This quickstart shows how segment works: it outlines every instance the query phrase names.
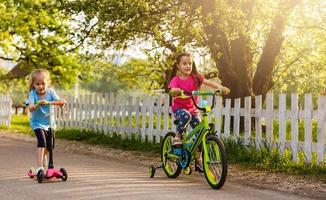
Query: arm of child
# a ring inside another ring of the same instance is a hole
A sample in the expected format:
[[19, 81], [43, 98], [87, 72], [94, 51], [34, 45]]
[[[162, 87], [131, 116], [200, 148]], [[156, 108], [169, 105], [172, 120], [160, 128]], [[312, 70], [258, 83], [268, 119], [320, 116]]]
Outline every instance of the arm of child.
[[62, 101], [59, 103], [63, 103], [59, 105], [61, 106], [59, 107], [63, 108], [66, 102], [64, 99], [60, 99], [60, 98], [57, 94], [54, 89], [51, 88], [50, 91], [52, 101]]
[[182, 90], [179, 88], [170, 88], [169, 93], [170, 96], [173, 97], [178, 96], [176, 95], [181, 94]]
[[229, 88], [225, 87], [222, 85], [218, 83], [205, 79], [203, 80], [203, 84], [210, 87], [214, 89], [220, 90], [225, 94], [229, 94], [230, 92]]
[[32, 91], [31, 93], [30, 91], [27, 102], [28, 104], [28, 108], [30, 112], [34, 112], [35, 111], [39, 108], [39, 104], [34, 104], [35, 102], [35, 98]]

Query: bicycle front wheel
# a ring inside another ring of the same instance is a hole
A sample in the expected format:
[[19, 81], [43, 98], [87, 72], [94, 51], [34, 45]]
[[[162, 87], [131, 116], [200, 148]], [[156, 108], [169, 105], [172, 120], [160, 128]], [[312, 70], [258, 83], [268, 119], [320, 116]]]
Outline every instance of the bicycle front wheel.
[[[220, 189], [224, 184], [226, 180], [227, 172], [228, 168], [227, 163], [227, 155], [226, 150], [221, 139], [220, 139], [216, 136], [209, 136], [211, 137], [207, 138], [206, 145], [206, 149], [203, 149], [203, 166], [205, 174], [205, 177], [210, 186], [214, 189]], [[205, 160], [205, 154], [207, 151], [207, 156]]]
[[172, 143], [173, 145], [173, 140], [176, 134], [174, 132], [171, 132], [167, 133], [163, 140], [163, 142], [161, 148], [161, 157], [165, 174], [170, 178], [174, 178], [178, 177], [182, 169], [178, 161], [178, 157], [177, 156], [173, 154]]

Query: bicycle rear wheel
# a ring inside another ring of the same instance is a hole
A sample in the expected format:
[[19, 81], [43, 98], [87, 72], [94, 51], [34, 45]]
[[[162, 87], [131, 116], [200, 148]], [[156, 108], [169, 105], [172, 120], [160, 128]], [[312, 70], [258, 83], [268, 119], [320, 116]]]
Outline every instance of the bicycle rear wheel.
[[174, 138], [176, 134], [174, 132], [170, 132], [168, 133], [167, 133], [163, 140], [163, 142], [161, 148], [161, 159], [163, 164], [163, 168], [166, 175], [170, 178], [174, 178], [178, 177], [182, 169], [178, 161], [178, 158], [175, 156], [170, 156], [173, 155], [173, 148], [172, 150], [173, 138]]
[[[226, 180], [228, 167], [227, 164], [227, 155], [226, 150], [221, 139], [220, 139], [216, 136], [211, 136], [207, 138], [206, 149], [203, 149], [203, 167], [205, 175], [205, 177], [210, 186], [214, 189], [220, 189], [224, 184]], [[205, 151], [207, 151], [208, 155], [208, 159], [205, 160]]]

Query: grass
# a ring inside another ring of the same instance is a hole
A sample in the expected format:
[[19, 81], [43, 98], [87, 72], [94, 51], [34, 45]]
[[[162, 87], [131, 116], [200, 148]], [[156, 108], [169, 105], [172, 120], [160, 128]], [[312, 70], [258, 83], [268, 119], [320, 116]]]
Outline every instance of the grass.
[[29, 119], [29, 117], [25, 115], [12, 115], [12, 117], [11, 124], [9, 128], [4, 126], [0, 126], [0, 129], [7, 130], [10, 132], [16, 133], [17, 132], [26, 134], [32, 136], [34, 136], [34, 134], [30, 126]]
[[228, 159], [230, 163], [240, 164], [242, 166], [251, 168], [255, 169], [259, 169], [277, 172], [284, 172], [290, 174], [308, 175], [316, 177], [321, 180], [326, 181], [326, 160], [322, 163], [318, 164], [316, 154], [313, 154], [311, 163], [307, 163], [303, 152], [299, 152], [298, 162], [292, 162], [292, 155], [290, 150], [286, 150], [283, 156], [277, 148], [271, 149], [267, 148], [267, 145], [258, 150], [253, 146], [244, 146], [239, 144], [232, 140], [225, 140], [224, 143], [228, 153]]

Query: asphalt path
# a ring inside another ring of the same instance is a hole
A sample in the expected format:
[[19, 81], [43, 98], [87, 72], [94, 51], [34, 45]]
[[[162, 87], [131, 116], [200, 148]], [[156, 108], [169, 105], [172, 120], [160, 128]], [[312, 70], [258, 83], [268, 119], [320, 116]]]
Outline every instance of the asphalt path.
[[35, 179], [30, 179], [27, 175], [27, 171], [36, 162], [36, 150], [34, 142], [20, 141], [0, 136], [0, 199], [7, 200], [58, 199], [76, 199], [80, 200], [97, 199], [153, 199], [157, 200], [162, 199], [185, 199], [189, 200], [196, 199], [234, 199], [249, 200], [258, 199], [271, 200], [308, 199], [301, 196], [270, 190], [251, 187], [242, 185], [233, 182], [227, 182], [222, 189], [218, 190], [211, 189], [205, 180], [204, 176], [194, 175], [187, 176], [183, 174], [174, 180], [166, 177], [162, 170], [157, 171], [154, 178], [148, 178], [148, 168], [145, 166], [137, 165], [130, 161], [124, 161], [107, 158], [95, 158], [90, 155], [86, 155], [60, 151], [55, 153], [55, 167], [64, 167], [68, 173], [68, 179], [65, 183], [60, 180], [47, 180], [40, 185]]

